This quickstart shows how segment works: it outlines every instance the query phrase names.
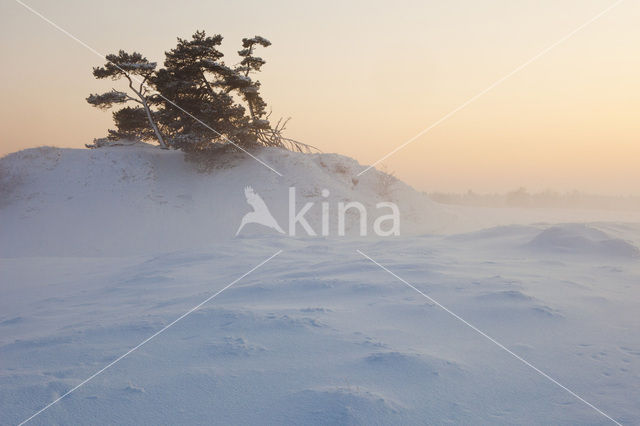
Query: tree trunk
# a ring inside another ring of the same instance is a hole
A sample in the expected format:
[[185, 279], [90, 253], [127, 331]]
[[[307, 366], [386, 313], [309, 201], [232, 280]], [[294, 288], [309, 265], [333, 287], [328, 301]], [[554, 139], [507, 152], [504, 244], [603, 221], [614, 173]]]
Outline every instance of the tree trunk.
[[149, 107], [145, 99], [143, 98], [142, 97], [142, 102], [150, 124], [152, 127], [158, 139], [160, 145], [162, 149], [168, 149], [163, 137], [154, 121]]
[[149, 122], [155, 133], [161, 148], [164, 149], [168, 149], [163, 137], [153, 119], [150, 108], [144, 95], [142, 92], [143, 88], [146, 78], [140, 85], [140, 90], [136, 90], [133, 86], [133, 82], [130, 76], [125, 73], [124, 76], [128, 80], [130, 89], [138, 96], [144, 108]]

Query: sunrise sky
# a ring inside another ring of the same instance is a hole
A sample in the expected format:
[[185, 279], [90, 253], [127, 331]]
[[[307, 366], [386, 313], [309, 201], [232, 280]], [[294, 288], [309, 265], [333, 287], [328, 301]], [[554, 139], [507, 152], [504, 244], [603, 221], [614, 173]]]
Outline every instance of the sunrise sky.
[[[612, 4], [614, 0], [326, 1], [114, 1], [105, 2], [24, 0], [28, 4], [100, 52], [109, 53], [119, 49], [136, 50], [161, 63], [164, 51], [174, 46], [176, 36], [188, 37], [197, 29], [223, 34], [226, 63], [235, 64], [241, 38], [258, 34], [271, 40], [273, 45], [259, 54], [268, 61], [260, 78], [264, 96], [273, 109], [273, 117], [291, 116], [288, 135], [328, 152], [340, 152], [369, 165]], [[595, 193], [640, 195], [640, 1], [627, 0], [386, 161], [387, 168], [419, 190], [501, 192], [524, 186], [532, 190], [578, 190]], [[91, 75], [92, 67], [104, 63], [96, 55], [56, 30], [12, 0], [0, 1], [1, 69], [0, 155], [35, 146], [81, 147], [106, 133], [112, 115], [88, 106], [86, 95], [107, 89], [111, 82], [97, 82]]]

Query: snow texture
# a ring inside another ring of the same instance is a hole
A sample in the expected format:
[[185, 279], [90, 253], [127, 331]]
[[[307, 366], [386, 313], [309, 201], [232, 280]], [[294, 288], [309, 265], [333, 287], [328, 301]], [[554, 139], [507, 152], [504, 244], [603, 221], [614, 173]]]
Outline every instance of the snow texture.
[[[258, 227], [233, 239], [241, 217], [248, 211], [243, 188], [252, 185], [284, 227], [288, 186], [296, 186], [300, 200], [322, 202], [322, 189], [330, 190], [330, 200], [359, 200], [369, 206], [380, 200], [377, 171], [352, 179], [363, 167], [348, 158], [331, 154], [305, 155], [265, 149], [259, 157], [282, 173], [282, 178], [251, 159], [241, 157], [209, 174], [195, 173], [179, 152], [135, 146], [84, 150], [41, 148], [17, 152], [0, 161], [0, 424], [17, 424], [276, 252], [284, 252], [32, 420], [32, 424], [542, 424], [608, 424], [607, 419], [525, 365], [356, 252], [361, 250], [623, 424], [640, 424], [640, 319], [638, 315], [640, 226], [629, 217], [622, 223], [597, 212], [580, 222], [573, 212], [451, 208], [438, 205], [399, 181], [392, 194], [402, 211], [402, 236], [394, 238], [291, 237]], [[318, 228], [319, 212], [308, 215], [310, 223]], [[555, 224], [535, 223], [554, 218]]]

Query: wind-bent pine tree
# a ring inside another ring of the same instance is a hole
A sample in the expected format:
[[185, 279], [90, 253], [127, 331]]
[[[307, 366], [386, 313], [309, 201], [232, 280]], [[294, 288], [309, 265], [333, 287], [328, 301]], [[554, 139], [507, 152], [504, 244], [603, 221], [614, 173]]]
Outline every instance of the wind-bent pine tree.
[[135, 52], [130, 54], [120, 49], [118, 55], [110, 54], [106, 56], [107, 62], [103, 67], [94, 67], [93, 74], [97, 79], [111, 78], [113, 80], [126, 79], [130, 90], [135, 96], [114, 89], [102, 94], [92, 94], [86, 99], [88, 103], [102, 109], [110, 108], [115, 104], [125, 104], [130, 101], [139, 104], [134, 108], [127, 106], [113, 113], [117, 131], [109, 130], [109, 137], [113, 139], [132, 137], [144, 140], [152, 139], [154, 135], [161, 147], [167, 149], [166, 141], [159, 129], [150, 106], [151, 96], [147, 85], [154, 74], [157, 64], [149, 61], [139, 53]]
[[303, 152], [307, 152], [315, 148], [311, 146], [287, 137], [283, 135], [289, 119], [280, 119], [274, 126], [269, 122], [269, 115], [266, 111], [267, 104], [260, 94], [261, 82], [251, 80], [250, 74], [259, 73], [266, 61], [260, 57], [254, 55], [256, 46], [269, 47], [272, 43], [264, 37], [256, 35], [251, 38], [242, 38], [242, 49], [237, 53], [242, 59], [239, 66], [234, 69], [234, 73], [228, 76], [226, 83], [229, 91], [236, 91], [248, 106], [251, 119], [250, 130], [260, 146], [282, 147]]
[[91, 104], [102, 109], [110, 108], [116, 104], [137, 103], [133, 107], [125, 106], [112, 114], [118, 130], [109, 130], [109, 139], [157, 140], [162, 148], [169, 146], [193, 154], [190, 158], [214, 158], [222, 151], [240, 149], [247, 150], [259, 147], [276, 147], [307, 152], [315, 148], [283, 136], [287, 121], [279, 120], [275, 126], [270, 125], [267, 104], [260, 95], [260, 82], [252, 79], [252, 75], [259, 72], [266, 61], [254, 54], [257, 47], [268, 47], [272, 43], [260, 36], [242, 39], [242, 50], [238, 51], [241, 61], [236, 67], [229, 67], [222, 61], [223, 55], [218, 49], [224, 38], [220, 35], [207, 36], [204, 31], [196, 31], [189, 40], [178, 38], [177, 46], [165, 53], [164, 67], [156, 71], [156, 62], [150, 62], [139, 53], [129, 54], [122, 50], [116, 55], [108, 55], [106, 65], [92, 69], [96, 78], [126, 79], [130, 92], [112, 90], [102, 94], [91, 94], [86, 100]]
[[[260, 36], [255, 36], [252, 38], [245, 38], [242, 40], [243, 46], [242, 50], [238, 51], [238, 55], [243, 58], [240, 64], [236, 69], [243, 77], [238, 80], [242, 83], [234, 88], [238, 90], [248, 106], [254, 124], [258, 120], [262, 120], [266, 113], [266, 103], [259, 94], [260, 85], [259, 81], [252, 81], [249, 76], [252, 73], [260, 72], [261, 67], [267, 62], [260, 57], [254, 56], [254, 49], [256, 45], [267, 47], [271, 45], [270, 41]], [[266, 124], [268, 128], [268, 120]]]

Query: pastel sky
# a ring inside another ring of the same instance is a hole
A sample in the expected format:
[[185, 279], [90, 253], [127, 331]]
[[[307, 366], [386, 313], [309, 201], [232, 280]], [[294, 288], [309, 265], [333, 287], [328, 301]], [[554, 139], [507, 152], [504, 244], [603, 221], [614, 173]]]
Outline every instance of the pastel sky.
[[[189, 37], [197, 28], [223, 35], [227, 63], [235, 64], [241, 38], [258, 34], [270, 39], [274, 45], [260, 53], [268, 62], [259, 78], [274, 117], [292, 117], [287, 134], [328, 152], [337, 152], [354, 157], [363, 164], [371, 164], [609, 6], [615, 0], [571, 0], [311, 1], [111, 1], [107, 2], [23, 0], [99, 52], [108, 53], [122, 49], [139, 51], [152, 60], [162, 62], [164, 52], [175, 45], [176, 36]], [[387, 168], [419, 190], [500, 192], [523, 186], [532, 189], [580, 190], [595, 193], [640, 195], [640, 1], [626, 0], [603, 16], [384, 162]], [[109, 88], [110, 82], [96, 82], [90, 70], [104, 61], [12, 0], [0, 1], [0, 94], [0, 155], [35, 146], [81, 147], [106, 133], [112, 115], [88, 106], [86, 95]]]

